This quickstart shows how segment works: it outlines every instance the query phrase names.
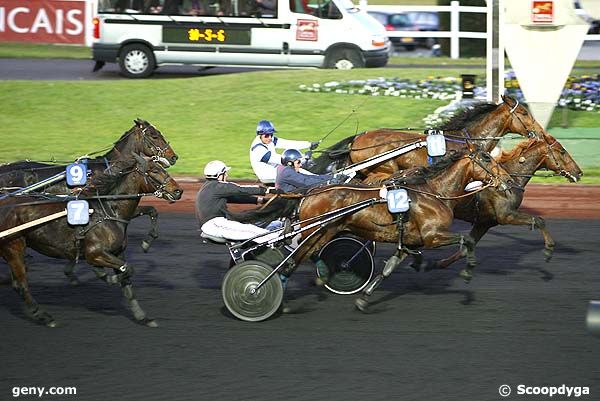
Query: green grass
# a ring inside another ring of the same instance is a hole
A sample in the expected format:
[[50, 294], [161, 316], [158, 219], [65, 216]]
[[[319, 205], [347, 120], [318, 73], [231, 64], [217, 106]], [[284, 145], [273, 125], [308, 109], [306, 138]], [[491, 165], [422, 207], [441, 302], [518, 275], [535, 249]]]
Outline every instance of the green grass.
[[[236, 178], [253, 178], [248, 159], [248, 147], [254, 136], [255, 124], [261, 119], [273, 119], [281, 137], [293, 139], [319, 140], [355, 110], [355, 114], [327, 138], [322, 147], [327, 146], [355, 132], [378, 127], [423, 127], [422, 118], [447, 102], [440, 101], [342, 95], [327, 93], [308, 93], [296, 91], [300, 84], [323, 83], [332, 80], [365, 79], [376, 77], [399, 77], [417, 79], [432, 76], [458, 76], [461, 70], [417, 69], [365, 69], [349, 71], [315, 70], [266, 71], [185, 79], [98, 81], [0, 81], [0, 132], [3, 142], [0, 152], [0, 162], [8, 162], [26, 158], [37, 160], [71, 160], [81, 155], [106, 148], [131, 126], [134, 118], [141, 117], [155, 124], [171, 142], [180, 159], [172, 171], [176, 174], [200, 175], [205, 163], [213, 159], [222, 159], [233, 167], [232, 176]], [[598, 114], [569, 111], [570, 126], [598, 127]], [[553, 121], [561, 121], [556, 112]], [[485, 75], [483, 71], [475, 70], [477, 74]]]
[[35, 44], [1, 42], [0, 45], [0, 58], [31, 58], [54, 59], [91, 59], [92, 55], [91, 48], [83, 46], [73, 45], [59, 45]]

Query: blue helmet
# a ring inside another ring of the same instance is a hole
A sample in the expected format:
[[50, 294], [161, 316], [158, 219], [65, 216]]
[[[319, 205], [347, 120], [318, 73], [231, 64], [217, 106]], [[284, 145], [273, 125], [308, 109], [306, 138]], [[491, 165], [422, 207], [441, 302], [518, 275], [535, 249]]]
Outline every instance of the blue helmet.
[[283, 152], [281, 159], [281, 161], [284, 166], [291, 165], [297, 160], [301, 160], [302, 156], [301, 152], [295, 149], [288, 149]]
[[256, 134], [258, 135], [269, 134], [273, 135], [276, 131], [274, 126], [271, 121], [265, 120], [261, 120], [258, 124], [256, 130]]

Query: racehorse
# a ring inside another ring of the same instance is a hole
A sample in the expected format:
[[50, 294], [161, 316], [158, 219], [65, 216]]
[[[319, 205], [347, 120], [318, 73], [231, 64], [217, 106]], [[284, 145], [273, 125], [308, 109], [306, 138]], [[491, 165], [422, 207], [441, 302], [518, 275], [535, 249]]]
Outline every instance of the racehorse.
[[[387, 189], [402, 188], [407, 189], [411, 207], [405, 214], [392, 215], [388, 210], [386, 205], [380, 202], [354, 213], [339, 219], [305, 242], [294, 259], [297, 265], [315, 250], [319, 249], [337, 233], [341, 231], [348, 231], [362, 238], [373, 241], [398, 243], [398, 248], [392, 258], [387, 262], [382, 274], [380, 274], [367, 285], [361, 298], [357, 299], [356, 306], [363, 311], [368, 308], [368, 297], [408, 254], [415, 254], [415, 269], [430, 268], [424, 265], [422, 256], [415, 250], [422, 247], [429, 248], [458, 244], [466, 248], [467, 258], [467, 267], [460, 272], [460, 276], [467, 281], [471, 280], [476, 261], [474, 252], [475, 242], [470, 236], [449, 231], [453, 218], [453, 207], [465, 193], [465, 185], [474, 179], [484, 181], [497, 190], [508, 190], [511, 183], [511, 178], [488, 153], [472, 149], [470, 153], [451, 153], [432, 166], [418, 168], [392, 178], [386, 183]], [[308, 194], [300, 204], [299, 216], [302, 221], [369, 199], [378, 200], [381, 188], [362, 185], [348, 185], [318, 189]], [[303, 233], [303, 239], [311, 234], [313, 230], [308, 230]]]
[[[479, 104], [456, 115], [440, 128], [446, 136], [446, 146], [448, 150], [464, 150], [466, 141], [473, 141], [480, 145], [485, 151], [490, 152], [496, 145], [501, 137], [510, 132], [519, 134], [526, 137], [534, 137], [544, 132], [543, 128], [523, 105], [509, 96], [502, 96], [503, 102], [497, 105], [488, 103]], [[333, 169], [339, 170], [353, 163], [357, 163], [397, 148], [426, 140], [426, 135], [417, 132], [382, 128], [362, 133], [343, 140], [323, 151], [321, 155], [307, 164], [306, 168], [314, 173], [324, 173]], [[381, 182], [397, 171], [418, 166], [426, 166], [429, 160], [426, 147], [421, 147], [360, 171], [358, 178], [367, 182]]]
[[[156, 326], [155, 322], [147, 318], [135, 297], [131, 281], [134, 269], [124, 261], [124, 253], [127, 243], [126, 229], [130, 219], [134, 216], [142, 193], [153, 193], [158, 197], [171, 201], [179, 200], [183, 191], [160, 164], [149, 159], [134, 154], [134, 158], [115, 162], [106, 173], [96, 175], [88, 186], [80, 195], [80, 199], [88, 196], [90, 205], [94, 211], [88, 224], [84, 226], [71, 226], [64, 217], [30, 229], [20, 231], [10, 236], [0, 240], [0, 254], [10, 266], [13, 287], [25, 301], [26, 309], [34, 319], [50, 327], [57, 326], [54, 318], [37, 304], [29, 289], [24, 258], [26, 247], [31, 248], [47, 256], [75, 261], [82, 257], [91, 265], [99, 278], [110, 284], [120, 283], [123, 293], [127, 299], [136, 321], [151, 326]], [[64, 199], [50, 203], [40, 202], [38, 197], [28, 196], [23, 198], [19, 197], [12, 197], [0, 202], [0, 231], [42, 218], [65, 209]], [[108, 275], [103, 268], [112, 268], [117, 275]]]
[[[178, 157], [160, 131], [152, 124], [144, 120], [136, 119], [133, 126], [120, 137], [109, 151], [103, 155], [88, 160], [87, 165], [92, 171], [92, 175], [102, 174], [105, 169], [112, 163], [123, 158], [130, 158], [131, 152], [157, 158], [167, 167], [176, 163]], [[28, 161], [20, 161], [0, 166], [0, 188], [5, 188], [15, 187], [19, 188], [34, 184], [64, 171], [66, 166]], [[158, 238], [158, 213], [153, 206], [138, 206], [133, 218], [148, 214], [151, 222], [149, 232], [142, 242], [144, 252], [148, 251], [154, 239]], [[72, 190], [66, 186], [66, 182], [62, 180], [47, 187], [44, 191], [55, 194], [67, 194]], [[68, 263], [64, 271], [72, 284], [78, 284], [78, 279], [73, 273], [74, 265]]]
[[[555, 138], [546, 133], [541, 141], [531, 139], [518, 144], [513, 150], [503, 152], [497, 160], [513, 178], [518, 187], [509, 192], [501, 192], [490, 189], [485, 189], [473, 197], [465, 198], [458, 202], [454, 210], [456, 218], [473, 223], [470, 235], [476, 243], [486, 234], [489, 229], [497, 225], [528, 225], [539, 230], [543, 236], [545, 245], [544, 252], [547, 263], [551, 259], [555, 244], [546, 227], [544, 219], [538, 216], [533, 216], [518, 210], [523, 200], [525, 187], [535, 172], [541, 168], [545, 168], [565, 177], [572, 182], [578, 182], [583, 173], [571, 156]], [[462, 257], [461, 252], [457, 252], [451, 256], [436, 263], [438, 267], [445, 268]]]

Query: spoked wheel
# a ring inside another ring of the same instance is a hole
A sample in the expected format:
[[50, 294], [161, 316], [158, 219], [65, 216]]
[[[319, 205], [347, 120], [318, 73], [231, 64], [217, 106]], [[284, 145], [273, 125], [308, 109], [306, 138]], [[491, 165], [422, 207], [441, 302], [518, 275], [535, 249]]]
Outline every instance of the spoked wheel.
[[274, 269], [265, 263], [255, 260], [250, 260], [239, 264], [229, 269], [224, 278], [222, 285], [222, 296], [226, 307], [234, 316], [241, 320], [256, 322], [266, 320], [276, 312], [281, 304], [283, 297], [283, 287], [281, 281], [277, 275], [272, 277], [257, 291], [253, 295], [252, 290], [256, 288], [260, 282]]
[[319, 256], [329, 268], [329, 276], [325, 287], [333, 293], [345, 295], [359, 292], [367, 285], [373, 276], [374, 266], [373, 256], [371, 252], [372, 242], [344, 236], [333, 239], [328, 243], [319, 251]]

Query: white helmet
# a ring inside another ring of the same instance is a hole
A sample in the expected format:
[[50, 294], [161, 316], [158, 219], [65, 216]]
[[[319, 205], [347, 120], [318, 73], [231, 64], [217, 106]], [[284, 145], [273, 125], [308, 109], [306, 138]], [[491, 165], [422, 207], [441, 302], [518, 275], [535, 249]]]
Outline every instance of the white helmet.
[[210, 179], [216, 179], [222, 174], [223, 174], [231, 169], [223, 162], [219, 160], [213, 160], [206, 164], [204, 171], [205, 178]]

